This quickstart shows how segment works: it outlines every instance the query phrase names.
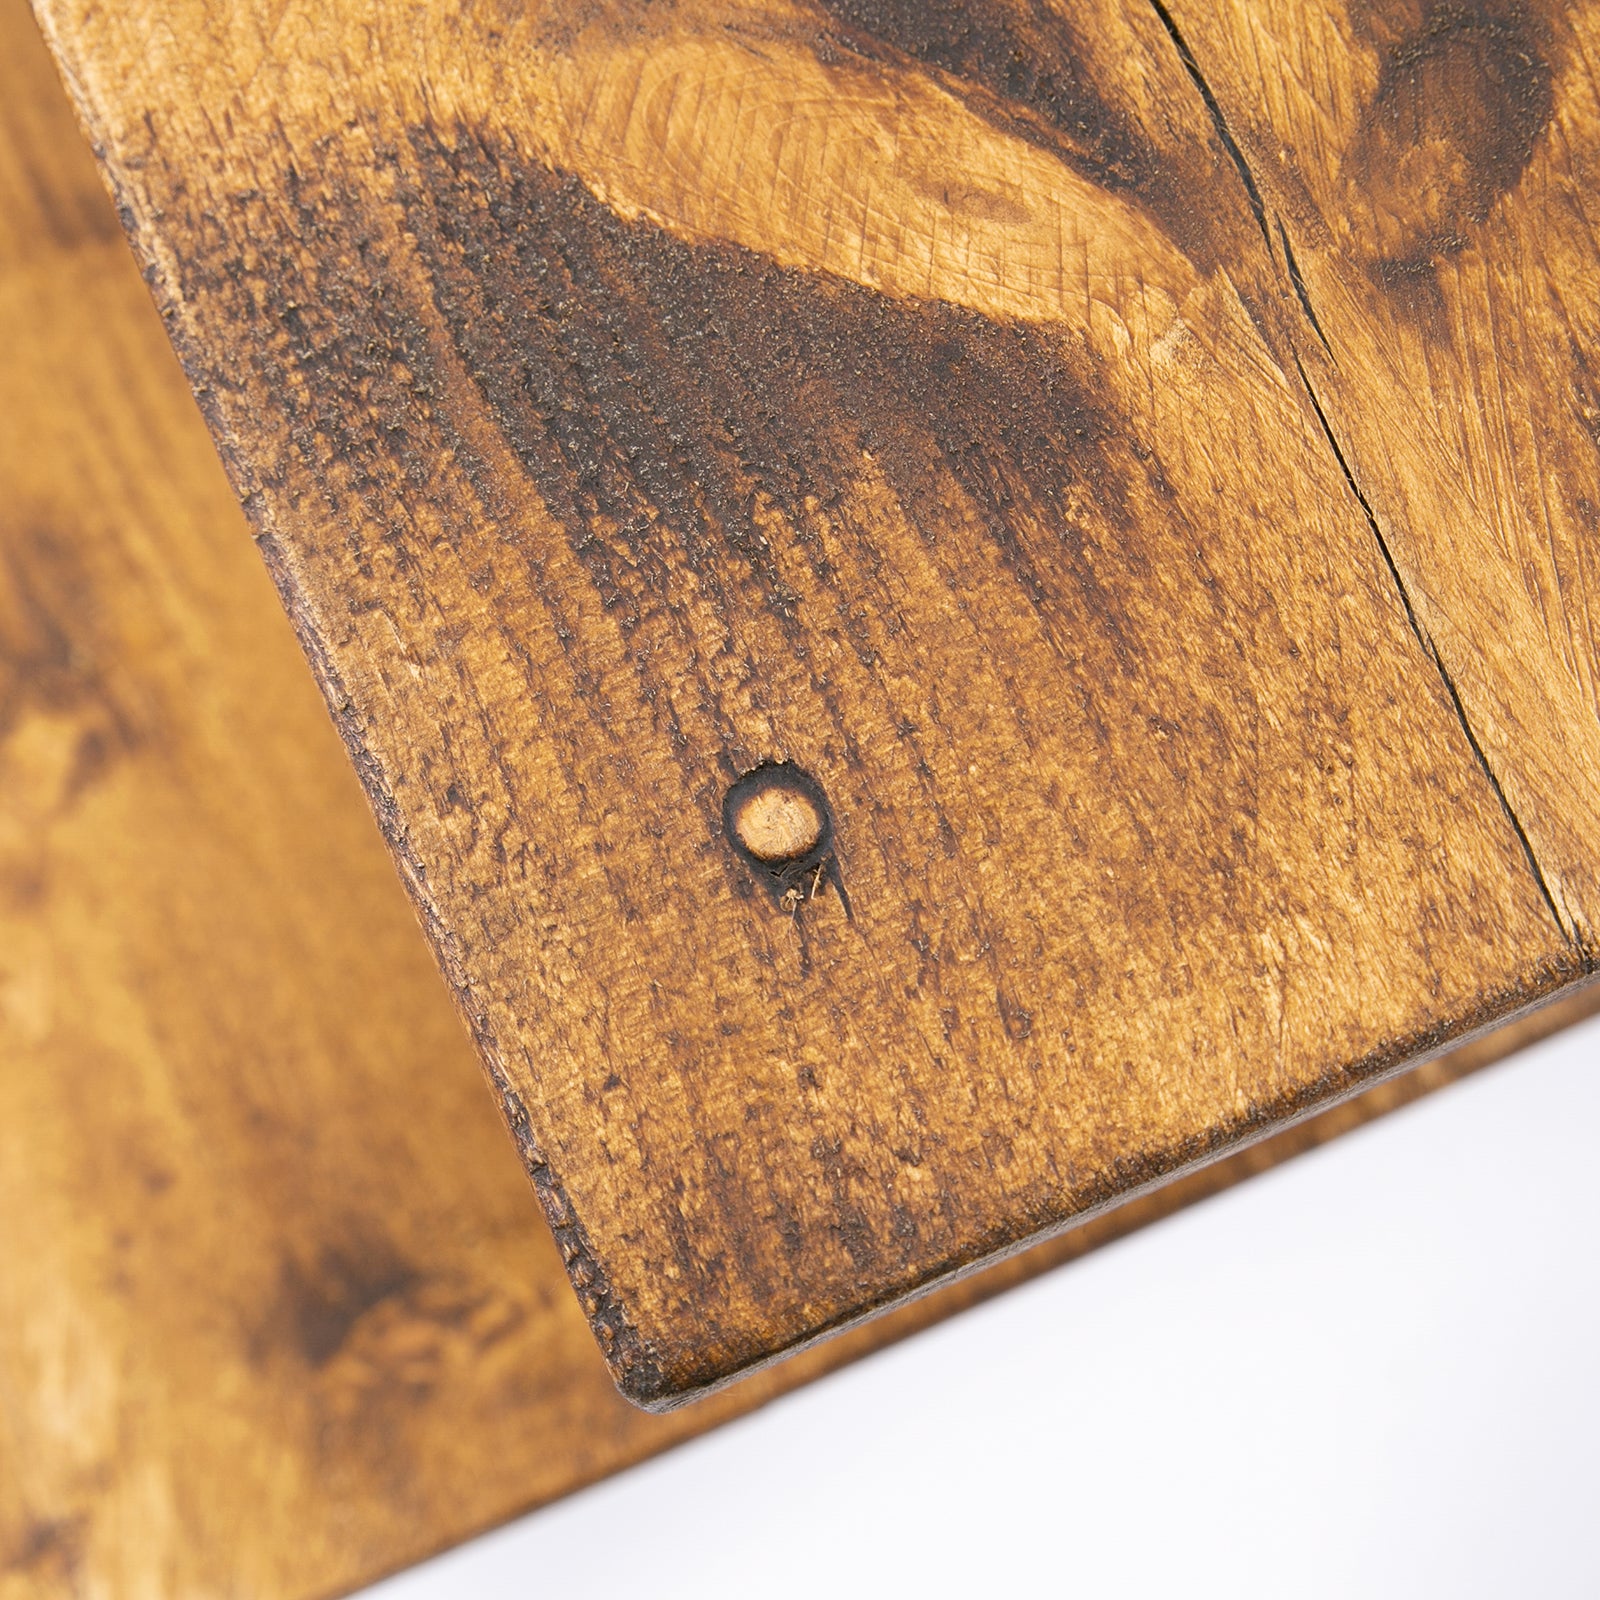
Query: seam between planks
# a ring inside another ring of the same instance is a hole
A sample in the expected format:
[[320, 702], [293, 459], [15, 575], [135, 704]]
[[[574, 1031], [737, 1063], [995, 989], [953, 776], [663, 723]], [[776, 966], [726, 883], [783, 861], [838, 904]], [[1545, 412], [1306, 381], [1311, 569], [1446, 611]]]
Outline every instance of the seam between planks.
[[1237, 170], [1247, 192], [1252, 210], [1270, 254], [1271, 242], [1264, 199], [1242, 150], [1228, 126], [1219, 102], [1202, 72], [1195, 57], [1163, 0], [1148, 0], [1178, 54], [1181, 62], [1201, 96], [1221, 142]]

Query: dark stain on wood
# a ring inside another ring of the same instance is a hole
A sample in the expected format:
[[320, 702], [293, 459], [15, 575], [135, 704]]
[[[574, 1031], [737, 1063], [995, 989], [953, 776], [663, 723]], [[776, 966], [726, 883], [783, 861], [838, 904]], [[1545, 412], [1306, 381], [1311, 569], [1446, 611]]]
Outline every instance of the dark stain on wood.
[[[1157, 503], [1167, 499], [1159, 469], [1094, 385], [1090, 363], [1058, 332], [1002, 323], [942, 302], [902, 302], [823, 275], [788, 269], [735, 246], [691, 246], [649, 223], [623, 221], [575, 181], [467, 139], [450, 149], [419, 130], [415, 140], [424, 178], [409, 217], [432, 274], [435, 297], [492, 412], [563, 526], [603, 605], [629, 633], [688, 575], [714, 616], [757, 604], [780, 619], [798, 651], [808, 648], [796, 591], [782, 571], [797, 554], [832, 599], [834, 618], [867, 665], [874, 654], [814, 530], [822, 518], [835, 529], [850, 516], [841, 488], [860, 475], [864, 457], [880, 466], [925, 538], [937, 544], [954, 494], [970, 496], [998, 553], [1033, 604], [1048, 614], [1052, 591], [1069, 584], [1126, 663], [1138, 650], [1087, 549], [1093, 521], [1133, 528], [1131, 480], [1142, 479]], [[1023, 507], [1057, 531], [1049, 549], [1029, 549], [1016, 527]]]
[[346, 1248], [325, 1246], [309, 1264], [291, 1259], [281, 1269], [279, 1301], [283, 1324], [292, 1335], [294, 1348], [310, 1367], [323, 1368], [341, 1351], [360, 1319], [384, 1302], [404, 1296], [419, 1282], [418, 1273], [383, 1243], [367, 1239]]
[[820, 0], [821, 9], [839, 26], [834, 35], [864, 54], [884, 55], [879, 45], [953, 77], [961, 88], [985, 92], [975, 100], [1008, 129], [1063, 154], [1095, 182], [1118, 191], [1142, 193], [1165, 177], [1158, 156], [1132, 120], [1106, 101], [1089, 76], [1088, 58], [1068, 13], [1013, 0], [977, 7], [959, 0]]
[[0, 1560], [0, 1573], [9, 1572], [50, 1587], [51, 1592], [74, 1594], [80, 1592], [80, 1571], [89, 1530], [89, 1517], [79, 1514], [36, 1519], [24, 1526], [18, 1545]]
[[102, 626], [103, 606], [88, 581], [72, 539], [53, 528], [26, 518], [11, 506], [0, 506], [0, 751], [31, 713], [69, 721], [75, 728], [75, 757], [60, 775], [56, 811], [66, 810], [99, 781], [121, 756], [136, 749], [149, 736], [158, 712], [148, 692], [137, 697], [106, 668], [111, 651]]
[[834, 26], [817, 42], [819, 51], [843, 46], [869, 59], [907, 59], [936, 72], [974, 110], [996, 126], [1049, 151], [1100, 187], [1138, 201], [1200, 269], [1210, 271], [1220, 258], [1235, 253], [1225, 231], [1213, 229], [1211, 208], [1194, 205], [1195, 192], [1215, 174], [1205, 145], [1192, 141], [1174, 148], [1158, 148], [1136, 117], [1097, 85], [1090, 64], [1095, 61], [1069, 8], [1044, 7], [1031, 0], [1003, 0], [976, 6], [964, 0], [818, 0]]
[[[1361, 190], [1358, 214], [1369, 222], [1374, 275], [1381, 286], [1428, 305], [1428, 284], [1439, 263], [1470, 246], [1472, 229], [1486, 221], [1496, 203], [1517, 186], [1550, 120], [1554, 102], [1549, 30], [1522, 4], [1442, 0], [1427, 7], [1418, 21], [1385, 44], [1377, 87], [1363, 117], [1349, 163]], [[1365, 20], [1369, 31], [1378, 27], [1370, 13]]]

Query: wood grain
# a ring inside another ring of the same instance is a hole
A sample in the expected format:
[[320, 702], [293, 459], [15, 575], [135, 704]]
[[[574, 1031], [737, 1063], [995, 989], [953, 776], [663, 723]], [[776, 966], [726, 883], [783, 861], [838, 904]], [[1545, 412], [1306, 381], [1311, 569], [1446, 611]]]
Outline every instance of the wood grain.
[[0, 1597], [308, 1596], [350, 1587], [695, 1430], [642, 1417], [615, 1397], [544, 1229], [532, 1226], [527, 1185], [257, 558], [25, 7], [0, 5], [0, 858]]
[[1600, 991], [1580, 993], [1233, 1157], [861, 1328], [689, 1410], [651, 1418], [617, 1398], [451, 1010], [280, 613], [20, 0], [0, 4], [0, 590], [0, 1260], [0, 1598], [267, 1596], [304, 1600], [357, 1585], [702, 1430], [840, 1362], [1102, 1243], [1425, 1092], [1600, 1003]]
[[1600, 169], [1600, 14], [1595, 7], [1502, 0], [1420, 0], [1306, 8], [1174, 0], [1170, 13], [1256, 181], [1277, 247], [1291, 256], [1316, 337], [1299, 344], [1306, 377], [1397, 568], [1410, 602], [1525, 833], [1565, 924], [1591, 953], [1599, 921], [1600, 701], [1593, 538], [1600, 506], [1600, 397], [1595, 375], [1600, 257], [1592, 216]]
[[[1217, 1155], [1583, 976], [1590, 964], [1580, 876], [1590, 808], [1561, 811], [1577, 866], [1520, 812], [1541, 771], [1584, 772], [1554, 680], [1543, 718], [1478, 728], [1483, 706], [1522, 704], [1487, 552], [1464, 538], [1439, 589], [1472, 594], [1451, 624], [1482, 651], [1475, 675], [1453, 663], [1341, 449], [1306, 362], [1316, 335], [1281, 227], [1177, 21], [1158, 9], [747, 3], [456, 8], [42, 4], [39, 8], [266, 558], [497, 1089], [602, 1349], [629, 1397], [663, 1407]], [[745, 773], [788, 762], [807, 774], [827, 811], [830, 850], [802, 891], [770, 894], [725, 833], [724, 796]]]

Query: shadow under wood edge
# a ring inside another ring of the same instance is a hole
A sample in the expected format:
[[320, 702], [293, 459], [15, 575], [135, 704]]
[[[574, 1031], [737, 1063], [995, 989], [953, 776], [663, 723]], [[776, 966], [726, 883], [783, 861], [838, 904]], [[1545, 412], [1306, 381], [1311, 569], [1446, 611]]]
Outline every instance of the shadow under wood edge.
[[438, 1554], [639, 1464], [931, 1326], [1070, 1262], [1449, 1086], [1520, 1051], [1600, 1013], [1599, 974], [1546, 997], [1511, 1017], [1248, 1145], [1097, 1214], [1082, 1223], [939, 1285], [882, 1313], [867, 1317], [697, 1396], [667, 1415], [632, 1414], [647, 1431], [626, 1462], [617, 1463], [476, 1529], [457, 1531], [438, 1547]]

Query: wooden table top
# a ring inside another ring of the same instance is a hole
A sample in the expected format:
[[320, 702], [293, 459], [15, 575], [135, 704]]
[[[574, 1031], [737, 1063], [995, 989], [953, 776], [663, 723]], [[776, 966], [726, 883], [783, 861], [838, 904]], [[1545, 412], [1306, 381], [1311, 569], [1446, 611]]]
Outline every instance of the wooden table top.
[[1174, 0], [1170, 5], [695, 0], [488, 7], [38, 0], [38, 9], [256, 536], [539, 1190], [580, 1302], [625, 1395], [663, 1408], [1202, 1163], [1585, 977], [1600, 915], [1600, 751], [1589, 544], [1600, 496], [1593, 191], [1600, 14], [1591, 6]]
[[1496, 1038], [1181, 1185], [946, 1290], [671, 1418], [644, 1415], [616, 1394], [457, 1018], [274, 595], [23, 0], [0, 0], [0, 1094], [0, 1600], [81, 1597], [312, 1600], [362, 1584], [702, 1431], [832, 1367], [1472, 1068], [1510, 1042]]

